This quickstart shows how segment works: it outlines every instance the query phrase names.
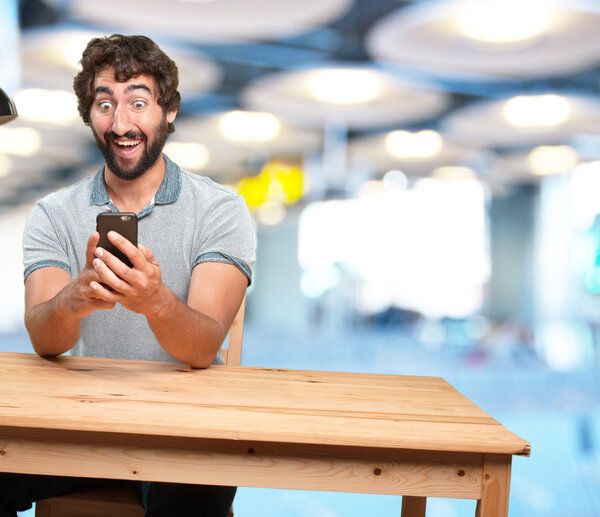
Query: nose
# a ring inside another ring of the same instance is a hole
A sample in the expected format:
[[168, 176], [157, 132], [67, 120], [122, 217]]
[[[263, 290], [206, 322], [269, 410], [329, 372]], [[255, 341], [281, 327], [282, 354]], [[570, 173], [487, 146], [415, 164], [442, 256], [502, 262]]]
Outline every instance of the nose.
[[124, 135], [132, 129], [132, 120], [130, 114], [125, 105], [119, 104], [116, 108], [113, 113], [112, 130], [118, 135]]

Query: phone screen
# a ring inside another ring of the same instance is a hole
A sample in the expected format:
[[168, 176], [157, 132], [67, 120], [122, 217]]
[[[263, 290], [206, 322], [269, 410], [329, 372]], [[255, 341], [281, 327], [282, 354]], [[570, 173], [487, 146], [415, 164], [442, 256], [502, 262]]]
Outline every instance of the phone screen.
[[126, 255], [125, 255], [108, 240], [107, 233], [112, 229], [127, 239], [137, 247], [138, 222], [137, 215], [131, 212], [103, 212], [97, 215], [97, 224], [96, 228], [100, 235], [98, 246], [104, 248], [131, 268], [132, 264]]

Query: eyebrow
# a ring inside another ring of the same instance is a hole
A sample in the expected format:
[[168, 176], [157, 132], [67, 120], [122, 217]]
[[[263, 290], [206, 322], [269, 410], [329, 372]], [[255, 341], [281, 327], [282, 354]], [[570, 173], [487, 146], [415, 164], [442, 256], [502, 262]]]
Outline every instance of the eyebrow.
[[97, 94], [101, 93], [105, 93], [110, 95], [114, 94], [113, 93], [112, 89], [103, 86], [99, 86], [95, 88], [95, 93]]
[[[153, 94], [147, 85], [143, 84], [130, 84], [125, 90], [125, 94], [139, 89], [147, 91], [149, 94]], [[109, 95], [113, 95], [113, 91], [111, 88], [104, 86], [99, 86], [95, 88], [95, 93], [97, 94], [101, 93], [105, 93]]]
[[143, 84], [131, 84], [126, 88], [125, 92], [129, 93], [130, 92], [139, 89], [146, 90], [149, 94], [153, 94], [152, 93], [150, 89], [147, 85]]

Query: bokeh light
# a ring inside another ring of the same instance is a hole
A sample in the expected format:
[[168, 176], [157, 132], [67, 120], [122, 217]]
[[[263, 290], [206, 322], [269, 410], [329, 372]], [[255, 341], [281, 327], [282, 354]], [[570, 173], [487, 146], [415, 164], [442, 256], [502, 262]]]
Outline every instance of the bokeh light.
[[548, 20], [547, 10], [541, 2], [528, 0], [482, 0], [478, 2], [473, 2], [468, 5], [460, 17], [460, 26], [463, 33], [468, 37], [475, 40], [490, 43], [502, 44], [531, 39], [540, 35], [546, 27]]
[[528, 164], [532, 174], [537, 175], [564, 173], [569, 171], [576, 166], [579, 160], [577, 153], [572, 147], [565, 145], [559, 146], [539, 146], [530, 151], [528, 158]]
[[223, 136], [230, 140], [238, 142], [266, 142], [272, 140], [277, 137], [280, 131], [280, 123], [276, 116], [269, 113], [243, 111], [235, 110], [222, 115], [219, 122], [219, 128]]
[[381, 88], [377, 78], [371, 71], [358, 69], [338, 68], [340, 69], [327, 69], [317, 71], [310, 83], [310, 91], [314, 98], [322, 102], [337, 104], [356, 104], [368, 102], [375, 99], [379, 93]]
[[518, 96], [508, 100], [504, 105], [503, 113], [506, 120], [512, 125], [518, 127], [539, 128], [557, 126], [563, 123], [567, 120], [570, 113], [570, 109], [568, 101], [563, 97], [553, 94], [544, 94], [546, 95], [523, 96]]
[[303, 196], [305, 186], [303, 173], [300, 168], [281, 161], [272, 161], [265, 164], [257, 176], [243, 178], [237, 184], [235, 190], [244, 197], [249, 208], [253, 211], [268, 202], [276, 202], [280, 204], [289, 205], [293, 204], [299, 200]]
[[165, 143], [164, 151], [168, 156], [182, 167], [193, 170], [199, 170], [205, 168], [208, 164], [210, 160], [210, 154], [208, 148], [204, 145], [200, 143], [185, 143], [173, 141]]
[[424, 159], [429, 158], [439, 153], [443, 146], [443, 140], [441, 136], [438, 132], [431, 130], [422, 130], [414, 133], [404, 130], [396, 130], [387, 134], [385, 138], [385, 147], [392, 156], [402, 159]]
[[42, 140], [40, 133], [35, 129], [26, 127], [14, 128], [4, 127], [0, 127], [0, 152], [22, 156], [33, 156], [38, 152], [41, 146]]
[[35, 121], [60, 125], [66, 125], [71, 123], [78, 119], [77, 100], [74, 94], [68, 91], [35, 89], [23, 89], [14, 96], [14, 100], [20, 118]]

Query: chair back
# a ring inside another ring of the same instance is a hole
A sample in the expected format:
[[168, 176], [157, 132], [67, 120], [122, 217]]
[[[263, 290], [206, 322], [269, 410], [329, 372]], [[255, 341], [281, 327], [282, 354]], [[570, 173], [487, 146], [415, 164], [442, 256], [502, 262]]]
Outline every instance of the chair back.
[[227, 348], [222, 349], [223, 358], [227, 366], [241, 366], [241, 360], [243, 336], [243, 331], [245, 312], [246, 296], [245, 294], [239, 309], [230, 327]]

